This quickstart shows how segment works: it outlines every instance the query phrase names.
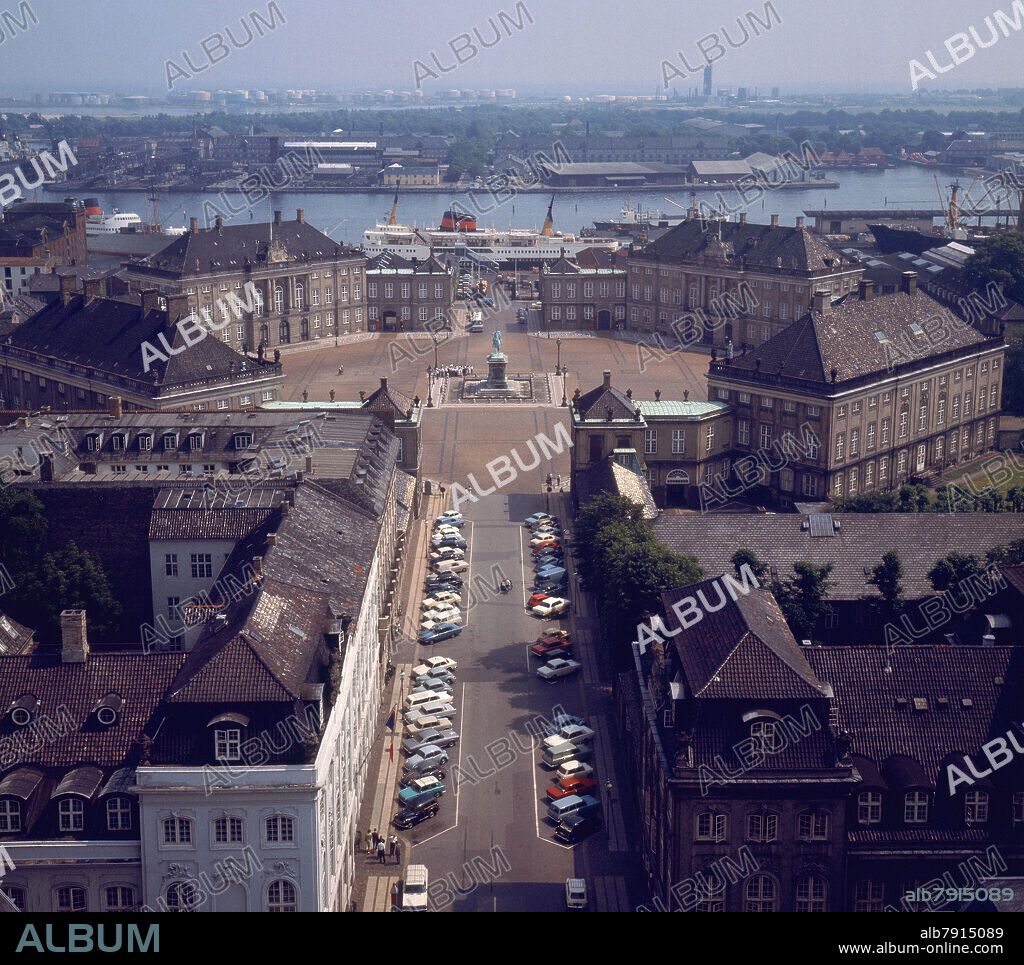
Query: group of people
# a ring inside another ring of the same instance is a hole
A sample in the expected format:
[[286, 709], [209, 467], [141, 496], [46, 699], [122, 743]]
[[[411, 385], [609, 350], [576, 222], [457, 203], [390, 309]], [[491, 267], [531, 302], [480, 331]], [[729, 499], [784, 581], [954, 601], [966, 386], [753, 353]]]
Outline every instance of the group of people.
[[[380, 832], [376, 828], [366, 831], [367, 840], [366, 855], [371, 856], [376, 855], [379, 864], [386, 864], [388, 856], [395, 857], [396, 863], [401, 864], [401, 844], [396, 835], [392, 834], [389, 836]], [[357, 851], [361, 848], [360, 832], [356, 831], [356, 845]]]
[[435, 378], [458, 376], [474, 375], [474, 367], [471, 365], [450, 365], [439, 367], [433, 370], [433, 377]]
[[501, 582], [500, 586], [501, 592], [506, 594], [511, 591], [513, 585], [511, 580], [506, 579]]

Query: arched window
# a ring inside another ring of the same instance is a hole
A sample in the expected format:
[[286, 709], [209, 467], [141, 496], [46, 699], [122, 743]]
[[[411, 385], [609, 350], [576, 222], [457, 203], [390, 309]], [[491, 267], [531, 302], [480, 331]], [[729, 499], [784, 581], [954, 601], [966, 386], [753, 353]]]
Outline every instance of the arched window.
[[104, 910], [108, 912], [119, 912], [123, 913], [135, 910], [135, 892], [132, 887], [113, 885], [104, 888]]
[[797, 897], [796, 906], [796, 912], [827, 912], [828, 900], [828, 886], [824, 878], [816, 875], [806, 875], [798, 879], [796, 893]]
[[278, 879], [269, 884], [267, 894], [267, 912], [297, 912], [297, 892], [292, 882], [284, 879]]
[[214, 819], [213, 825], [214, 829], [214, 843], [219, 844], [244, 844], [244, 820], [239, 817], [225, 815]]
[[696, 891], [697, 903], [694, 907], [694, 911], [705, 913], [721, 913], [725, 911], [725, 882], [716, 874], [709, 875], [700, 873], [697, 877]]
[[289, 323], [285, 320], [280, 323], [279, 330], [279, 342], [282, 344], [288, 344], [290, 341], [290, 328]]
[[303, 341], [309, 340], [310, 334], [309, 321], [308, 317], [303, 317], [301, 320], [301, 337]]
[[778, 891], [775, 879], [768, 875], [755, 875], [746, 882], [744, 897], [744, 912], [776, 912], [776, 908]]
[[304, 289], [302, 285], [297, 283], [295, 286], [295, 308], [300, 311], [304, 308]]
[[26, 904], [26, 893], [25, 889], [19, 887], [8, 885], [2, 885], [0, 889], [10, 902], [20, 911], [24, 912]]
[[163, 844], [168, 845], [191, 845], [193, 841], [192, 826], [192, 821], [187, 818], [172, 817], [163, 819]]
[[280, 314], [284, 312], [284, 289], [278, 286], [274, 290], [274, 303], [275, 311]]
[[87, 893], [86, 888], [79, 886], [64, 886], [56, 888], [55, 895], [54, 910], [58, 912], [75, 912], [84, 911], [88, 909]]
[[165, 894], [165, 901], [168, 912], [176, 913], [191, 912], [195, 910], [196, 902], [196, 893], [192, 882], [173, 882], [168, 888]]
[[254, 288], [252, 297], [254, 313], [257, 316], [264, 316], [264, 301], [262, 292]]

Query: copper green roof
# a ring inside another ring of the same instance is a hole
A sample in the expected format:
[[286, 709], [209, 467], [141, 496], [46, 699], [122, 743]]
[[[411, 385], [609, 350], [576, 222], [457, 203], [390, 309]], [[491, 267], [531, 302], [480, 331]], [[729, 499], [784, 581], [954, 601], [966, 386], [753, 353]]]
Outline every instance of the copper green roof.
[[701, 418], [722, 413], [729, 409], [729, 404], [719, 401], [641, 400], [632, 400], [644, 416], [651, 417]]

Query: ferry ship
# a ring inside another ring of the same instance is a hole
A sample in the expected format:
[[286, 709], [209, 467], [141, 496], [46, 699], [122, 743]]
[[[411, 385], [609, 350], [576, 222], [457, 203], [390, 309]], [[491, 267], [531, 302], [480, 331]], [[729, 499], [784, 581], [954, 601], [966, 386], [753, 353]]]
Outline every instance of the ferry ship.
[[598, 247], [616, 249], [620, 247], [620, 240], [612, 237], [586, 237], [554, 231], [552, 211], [554, 196], [549, 204], [542, 230], [478, 228], [476, 217], [460, 211], [454, 206], [445, 211], [439, 227], [419, 228], [397, 223], [397, 193], [389, 219], [364, 232], [362, 249], [373, 257], [389, 252], [407, 259], [424, 260], [433, 255], [448, 253], [497, 266], [520, 264], [524, 266], [553, 261], [563, 256], [574, 258], [583, 248]]
[[[110, 215], [104, 216], [98, 200], [94, 198], [86, 198], [82, 204], [86, 213], [86, 227], [87, 245], [90, 251], [99, 254], [124, 255], [143, 257], [160, 250], [187, 230], [183, 227], [161, 227], [146, 222], [136, 213], [122, 212], [115, 208]], [[70, 197], [65, 202], [77, 204], [77, 199]]]
[[594, 220], [595, 232], [601, 232], [634, 236], [648, 233], [650, 229], [674, 227], [687, 218], [686, 213], [674, 214], [667, 214], [655, 209], [642, 210], [639, 206], [631, 207], [631, 198], [627, 195], [627, 200], [621, 211], [621, 220]]

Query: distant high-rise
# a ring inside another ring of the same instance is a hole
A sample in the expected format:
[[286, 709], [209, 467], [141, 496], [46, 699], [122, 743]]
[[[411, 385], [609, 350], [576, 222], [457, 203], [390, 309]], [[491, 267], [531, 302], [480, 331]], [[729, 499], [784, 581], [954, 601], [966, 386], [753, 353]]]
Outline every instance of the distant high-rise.
[[708, 64], [704, 69], [703, 82], [703, 92], [705, 97], [710, 97], [712, 93], [712, 65]]

